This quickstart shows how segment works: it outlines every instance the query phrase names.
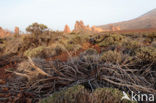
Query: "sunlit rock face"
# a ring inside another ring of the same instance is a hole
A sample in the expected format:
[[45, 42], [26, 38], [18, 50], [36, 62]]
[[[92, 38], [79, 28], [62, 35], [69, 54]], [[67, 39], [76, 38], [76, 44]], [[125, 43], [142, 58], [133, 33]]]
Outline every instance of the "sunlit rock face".
[[65, 25], [64, 29], [64, 33], [70, 33], [71, 31], [69, 26], [67, 25]]
[[0, 29], [0, 38], [5, 38], [3, 37], [11, 36], [13, 34], [8, 30], [4, 30], [1, 26]]
[[[80, 21], [76, 21], [74, 28], [72, 31], [73, 32], [77, 32], [75, 33], [82, 32], [101, 32], [104, 30], [95, 26], [90, 27], [89, 25], [85, 25], [83, 21], [82, 20]], [[68, 25], [65, 25], [64, 29], [64, 33], [70, 33], [71, 31]]]
[[86, 31], [91, 31], [91, 27], [90, 29], [89, 25], [85, 26], [83, 21], [76, 21], [73, 32], [77, 32]]
[[103, 30], [102, 29], [95, 26], [92, 26], [91, 30], [93, 31], [91, 32], [102, 32]]
[[19, 35], [19, 30], [20, 32], [19, 27], [16, 26], [14, 30], [14, 33], [17, 35]]

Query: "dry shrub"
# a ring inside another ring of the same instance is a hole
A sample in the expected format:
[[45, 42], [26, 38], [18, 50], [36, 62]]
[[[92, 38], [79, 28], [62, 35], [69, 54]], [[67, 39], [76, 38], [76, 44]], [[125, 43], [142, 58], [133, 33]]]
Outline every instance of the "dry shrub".
[[35, 80], [39, 78], [39, 73], [37, 72], [36, 71], [32, 66], [30, 62], [28, 61], [24, 61], [19, 64], [17, 69], [15, 73], [16, 74], [20, 77], [24, 79], [29, 81], [29, 82], [33, 80]]
[[39, 47], [31, 49], [28, 50], [24, 52], [24, 55], [28, 57], [35, 57], [39, 55], [46, 47], [40, 46]]
[[40, 103], [122, 103], [120, 102], [125, 103], [135, 103], [130, 101], [125, 100], [121, 101], [122, 93], [122, 92], [117, 89], [107, 88], [99, 88], [94, 91], [91, 93], [84, 88], [84, 86], [78, 85], [71, 87], [61, 91], [62, 92], [58, 92], [53, 94], [49, 97], [40, 101]]
[[77, 51], [81, 49], [83, 44], [87, 42], [89, 37], [89, 35], [84, 35], [86, 34], [82, 35], [84, 34], [74, 34], [76, 35], [70, 34], [72, 35], [67, 35], [64, 39], [59, 42], [63, 45], [64, 45], [65, 48], [69, 51]]
[[5, 45], [4, 54], [17, 53], [21, 53], [19, 52], [20, 48], [22, 48], [23, 45], [22, 40], [20, 37], [11, 37], [7, 39], [4, 45]]
[[122, 41], [124, 40], [124, 36], [117, 34], [114, 34], [110, 35], [104, 38], [105, 39], [101, 41], [98, 45], [102, 47], [104, 47], [114, 45], [121, 45]]
[[24, 55], [28, 57], [34, 57], [47, 58], [57, 56], [59, 55], [64, 51], [62, 47], [61, 46], [56, 44], [55, 46], [51, 46], [47, 47], [43, 46], [40, 46], [36, 48], [30, 49], [26, 51], [25, 51]]
[[135, 40], [131, 40], [130, 38], [130, 40], [126, 40], [126, 41], [122, 43], [122, 48], [123, 46], [124, 50], [123, 52], [130, 55], [134, 55], [136, 50], [142, 46], [141, 42]]
[[[85, 52], [80, 54], [80, 56], [71, 58], [67, 61], [66, 62], [54, 61], [46, 61], [43, 59], [37, 58], [39, 59], [33, 59], [33, 61], [29, 59], [29, 63], [30, 63], [34, 70], [29, 69], [30, 73], [28, 71], [21, 71], [17, 73], [15, 71], [15, 74], [20, 74], [20, 76], [27, 75], [28, 80], [33, 82], [31, 82], [23, 83], [23, 80], [17, 82], [22, 84], [27, 86], [23, 87], [27, 89], [24, 90], [35, 94], [34, 100], [35, 99], [39, 97], [43, 98], [49, 96], [49, 95], [58, 92], [56, 91], [60, 91], [64, 88], [76, 84], [84, 85], [89, 90], [93, 91], [97, 88], [102, 87], [100, 88], [107, 87], [117, 88], [124, 91], [140, 91], [144, 93], [156, 93], [155, 86], [156, 71], [152, 70], [150, 66], [146, 69], [134, 68], [133, 67], [137, 65], [133, 65], [131, 69], [128, 64], [123, 65], [103, 62], [101, 61], [99, 55], [95, 53], [97, 52], [94, 50], [89, 50]], [[72, 96], [65, 96], [65, 94], [57, 97], [62, 99], [61, 100], [61, 101], [65, 100], [66, 102], [70, 102], [70, 100], [74, 101], [81, 101], [77, 103], [83, 103], [81, 100], [85, 101], [87, 103], [89, 99], [85, 99], [91, 96], [83, 92], [76, 94], [73, 93], [71, 89], [71, 92], [66, 93], [73, 94]], [[105, 96], [105, 100], [109, 100], [107, 98], [103, 92], [96, 92], [97, 94]], [[94, 97], [95, 101], [103, 101], [101, 102], [105, 101], [99, 96], [97, 100]], [[12, 87], [12, 89], [17, 90], [16, 92], [18, 92], [18, 88], [17, 84], [16, 87]], [[32, 74], [30, 74], [34, 71], [37, 75], [36, 76]], [[17, 83], [14, 81], [9, 83], [12, 84]], [[105, 92], [108, 93], [112, 93], [113, 91], [109, 92]], [[82, 98], [84, 99], [79, 99]]]
[[140, 48], [140, 49], [136, 51], [136, 57], [138, 62], [145, 63], [156, 63], [156, 48], [152, 47], [144, 47]]
[[108, 52], [104, 52], [101, 57], [101, 60], [105, 62], [118, 63], [120, 63], [122, 60], [122, 56], [119, 52], [115, 51], [106, 51]]

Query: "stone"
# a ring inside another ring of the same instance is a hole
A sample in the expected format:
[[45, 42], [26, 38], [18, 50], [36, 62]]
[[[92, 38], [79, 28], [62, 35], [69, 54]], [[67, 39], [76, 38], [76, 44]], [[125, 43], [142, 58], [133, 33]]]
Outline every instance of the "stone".
[[92, 26], [91, 30], [93, 31], [91, 32], [102, 32], [103, 30], [102, 29], [95, 26]]
[[89, 31], [92, 29], [88, 26], [90, 25], [86, 26], [85, 26], [83, 21], [82, 20], [80, 21], [76, 21], [74, 28], [74, 30], [72, 31], [76, 32]]
[[64, 32], [65, 33], [70, 33], [71, 31], [69, 26], [67, 25], [65, 25]]
[[14, 30], [15, 35], [19, 35], [19, 27], [16, 26]]

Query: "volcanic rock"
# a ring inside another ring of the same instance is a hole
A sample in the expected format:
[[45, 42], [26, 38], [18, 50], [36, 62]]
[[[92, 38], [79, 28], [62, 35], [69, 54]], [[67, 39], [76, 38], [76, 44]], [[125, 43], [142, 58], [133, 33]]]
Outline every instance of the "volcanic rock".
[[70, 33], [71, 31], [69, 26], [67, 25], [65, 25], [64, 32], [65, 33]]

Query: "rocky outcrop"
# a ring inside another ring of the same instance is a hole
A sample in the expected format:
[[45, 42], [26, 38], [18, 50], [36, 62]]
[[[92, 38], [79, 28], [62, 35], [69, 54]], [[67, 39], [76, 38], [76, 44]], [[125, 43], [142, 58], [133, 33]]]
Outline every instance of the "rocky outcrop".
[[102, 32], [103, 30], [102, 29], [95, 26], [90, 27], [89, 25], [85, 26], [83, 21], [76, 21], [75, 26], [73, 32]]
[[20, 27], [15, 27], [14, 32], [15, 35], [19, 35], [19, 31], [20, 33], [19, 28]]
[[87, 31], [91, 31], [91, 29], [88, 24], [86, 27], [83, 22], [84, 21], [76, 21], [73, 32], [80, 32]]
[[[73, 32], [77, 32], [75, 33], [80, 32], [101, 32], [104, 30], [95, 26], [90, 27], [89, 25], [85, 25], [83, 21], [82, 20], [80, 21], [76, 21], [74, 28], [72, 31]], [[68, 25], [65, 25], [64, 29], [64, 33], [70, 33], [71, 31]]]
[[11, 32], [7, 31], [9, 30], [4, 30], [1, 26], [0, 29], [0, 38], [3, 38], [11, 35]]
[[65, 33], [70, 33], [71, 31], [69, 26], [67, 25], [65, 25], [64, 32]]
[[91, 30], [93, 31], [91, 32], [102, 32], [103, 30], [102, 29], [95, 26], [92, 26]]
[[110, 31], [117, 31], [121, 30], [120, 27], [121, 26], [118, 26], [110, 25]]

